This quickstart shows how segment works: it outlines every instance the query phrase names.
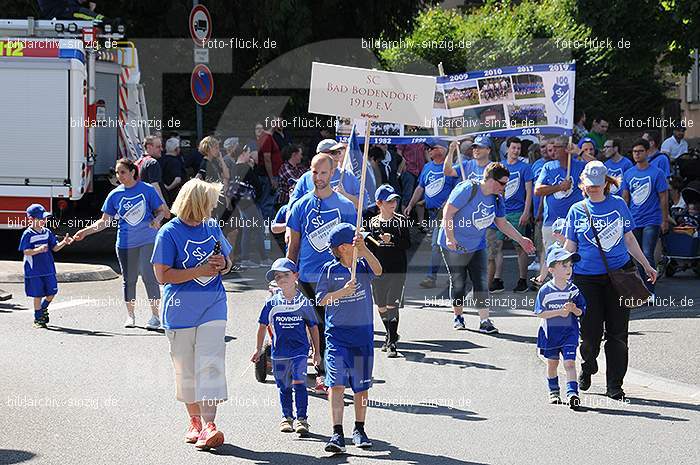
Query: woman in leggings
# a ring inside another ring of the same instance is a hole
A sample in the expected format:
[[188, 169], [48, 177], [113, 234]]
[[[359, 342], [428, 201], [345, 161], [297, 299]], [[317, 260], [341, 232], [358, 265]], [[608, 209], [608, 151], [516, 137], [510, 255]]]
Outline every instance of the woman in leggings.
[[112, 222], [112, 218], [118, 218], [118, 228], [116, 244], [116, 251], [123, 279], [124, 297], [128, 315], [123, 327], [130, 328], [135, 327], [136, 282], [140, 274], [146, 288], [152, 315], [146, 326], [147, 329], [160, 329], [159, 309], [160, 289], [150, 262], [157, 231], [163, 218], [166, 214], [167, 208], [154, 187], [139, 180], [137, 166], [131, 159], [121, 158], [116, 165], [116, 175], [121, 184], [109, 193], [102, 207], [103, 217], [74, 234], [74, 239], [79, 241], [90, 235], [107, 228]]

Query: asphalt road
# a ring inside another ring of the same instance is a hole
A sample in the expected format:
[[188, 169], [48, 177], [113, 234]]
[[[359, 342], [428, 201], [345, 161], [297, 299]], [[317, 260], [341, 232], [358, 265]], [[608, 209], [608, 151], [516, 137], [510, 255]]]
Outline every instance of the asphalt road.
[[[5, 427], [0, 442], [0, 463], [83, 464], [192, 464], [237, 463], [260, 464], [356, 463], [381, 464], [535, 464], [586, 463], [699, 464], [700, 404], [694, 399], [626, 383], [627, 404], [604, 398], [604, 376], [593, 377], [594, 385], [582, 398], [587, 411], [576, 413], [563, 406], [548, 406], [544, 366], [535, 353], [536, 318], [505, 294], [500, 297], [505, 305], [494, 312], [494, 319], [502, 334], [490, 337], [472, 331], [454, 332], [449, 308], [421, 308], [427, 293], [417, 286], [422, 273], [411, 273], [407, 287], [407, 306], [402, 310], [400, 358], [391, 360], [377, 350], [367, 430], [376, 447], [364, 452], [348, 446], [348, 454], [329, 458], [322, 450], [331, 428], [326, 398], [312, 396], [309, 409], [313, 435], [305, 439], [278, 432], [279, 412], [275, 385], [257, 383], [247, 361], [253, 349], [257, 316], [265, 298], [261, 269], [228, 281], [227, 374], [230, 400], [221, 407], [217, 423], [226, 435], [226, 445], [212, 453], [199, 452], [181, 441], [187, 418], [183, 407], [174, 399], [174, 379], [165, 336], [157, 332], [121, 328], [125, 312], [119, 300], [121, 281], [62, 284], [52, 312], [49, 330], [32, 329], [30, 312], [20, 284], [1, 285], [15, 294], [15, 299], [0, 304], [0, 320], [4, 335], [0, 340], [0, 409]], [[680, 309], [688, 313], [639, 314], [646, 317], [631, 322], [631, 366], [681, 381], [698, 380], [697, 312]], [[478, 325], [475, 312], [469, 311], [466, 325], [473, 330]], [[348, 408], [345, 420], [346, 435], [352, 430], [352, 412]], [[137, 323], [144, 324], [148, 315], [145, 308], [139, 308]], [[377, 328], [375, 344], [378, 348], [383, 334]], [[427, 263], [421, 251], [413, 261]], [[690, 367], [663, 371], [663, 366]], [[139, 283], [139, 297], [145, 292]]]

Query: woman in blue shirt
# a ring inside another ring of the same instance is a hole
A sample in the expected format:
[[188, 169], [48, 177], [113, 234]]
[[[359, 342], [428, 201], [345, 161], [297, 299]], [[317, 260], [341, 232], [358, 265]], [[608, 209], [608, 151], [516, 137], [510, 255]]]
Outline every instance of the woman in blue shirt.
[[448, 271], [450, 282], [450, 291], [454, 314], [454, 328], [460, 330], [466, 329], [462, 314], [466, 295], [467, 275], [472, 282], [474, 302], [470, 306], [478, 308], [480, 320], [479, 332], [490, 334], [499, 332], [489, 318], [489, 309], [485, 302], [488, 296], [486, 234], [487, 228], [493, 223], [507, 236], [517, 243], [529, 254], [534, 253], [535, 248], [531, 241], [520, 234], [505, 218], [504, 202], [502, 195], [508, 182], [510, 173], [501, 163], [492, 163], [485, 169], [483, 180], [479, 183], [474, 183], [468, 180], [458, 184], [450, 194], [445, 205], [438, 239]]
[[113, 218], [119, 219], [116, 244], [116, 251], [120, 266], [123, 280], [124, 296], [128, 315], [124, 325], [127, 329], [135, 327], [136, 282], [140, 275], [145, 286], [151, 309], [152, 315], [146, 326], [147, 330], [160, 328], [159, 311], [160, 290], [149, 261], [152, 253], [157, 231], [163, 218], [169, 214], [167, 207], [153, 186], [139, 180], [138, 168], [132, 160], [123, 158], [117, 161], [115, 169], [117, 178], [121, 184], [109, 193], [102, 207], [103, 217], [74, 234], [74, 239], [79, 241], [110, 226]]
[[190, 420], [185, 439], [200, 449], [216, 448], [224, 443], [223, 433], [218, 431], [214, 422], [218, 403], [227, 400], [227, 387], [225, 373], [225, 337], [227, 314], [227, 302], [221, 276], [229, 271], [232, 264], [229, 258], [231, 247], [211, 214], [218, 202], [222, 187], [221, 183], [210, 183], [197, 179], [192, 179], [183, 185], [171, 209], [179, 216], [167, 224], [158, 233], [151, 261], [159, 282], [164, 283], [163, 308], [163, 325], [170, 343], [170, 352], [175, 371], [177, 399], [185, 404]]
[[605, 330], [605, 342], [607, 390], [606, 395], [617, 400], [624, 398], [622, 386], [628, 363], [628, 336], [629, 310], [621, 305], [621, 298], [612, 285], [590, 224], [589, 215], [592, 219], [610, 270], [620, 269], [635, 266], [630, 255], [642, 265], [651, 283], [656, 280], [656, 272], [644, 255], [633, 233], [635, 223], [630, 211], [623, 199], [610, 193], [611, 186], [619, 186], [619, 179], [607, 176], [607, 168], [601, 161], [590, 161], [582, 172], [580, 188], [587, 198], [572, 205], [567, 216], [565, 231], [566, 240], [565, 247], [569, 252], [577, 252], [582, 259], [574, 265], [573, 283], [582, 291], [587, 303], [587, 310], [581, 320], [581, 347], [582, 365], [579, 380], [580, 388], [585, 391], [591, 386], [591, 377], [598, 369], [596, 360], [600, 350], [600, 344]]

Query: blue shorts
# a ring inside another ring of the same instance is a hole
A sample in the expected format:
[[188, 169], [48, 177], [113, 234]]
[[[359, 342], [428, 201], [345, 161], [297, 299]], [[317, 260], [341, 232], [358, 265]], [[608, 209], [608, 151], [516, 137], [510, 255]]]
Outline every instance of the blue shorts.
[[563, 355], [562, 356], [563, 360], [576, 360], [577, 345], [566, 345], [558, 348], [546, 349], [540, 349], [540, 354], [547, 359], [554, 360], [559, 360], [559, 354]]
[[328, 344], [326, 348], [325, 359], [326, 376], [325, 381], [326, 386], [330, 387], [339, 386], [350, 386], [354, 393], [365, 391], [372, 386], [373, 354], [374, 349], [373, 344], [356, 347], [351, 347], [332, 345]]
[[56, 275], [44, 275], [46, 276], [32, 277], [25, 277], [25, 292], [28, 297], [43, 297], [56, 295], [58, 291], [58, 286], [56, 278]]
[[307, 356], [303, 356], [290, 359], [272, 359], [273, 373], [277, 387], [281, 389], [286, 389], [291, 388], [293, 381], [303, 381], [305, 385], [307, 373]]

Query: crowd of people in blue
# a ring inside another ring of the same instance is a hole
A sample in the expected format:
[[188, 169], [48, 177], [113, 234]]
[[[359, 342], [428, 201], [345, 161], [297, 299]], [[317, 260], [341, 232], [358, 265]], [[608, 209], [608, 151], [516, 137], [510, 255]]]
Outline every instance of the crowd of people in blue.
[[[217, 405], [228, 398], [225, 367], [227, 300], [221, 276], [241, 268], [235, 242], [241, 240], [221, 217], [241, 218], [244, 202], [255, 204], [262, 217], [269, 202], [279, 208], [271, 227], [281, 248], [278, 259], [265, 264], [272, 294], [261, 306], [252, 363], [259, 361], [267, 333], [270, 337], [272, 365], [282, 413], [280, 431], [308, 434], [307, 356], [317, 371], [315, 391], [328, 394], [333, 430], [325, 450], [332, 453], [344, 452], [343, 401], [346, 386], [353, 390], [355, 420], [351, 440], [358, 448], [372, 447], [365, 425], [374, 356], [374, 304], [387, 334], [381, 349], [391, 359], [400, 355], [398, 330], [411, 241], [418, 206], [424, 210], [423, 231], [431, 234], [431, 261], [420, 287], [435, 288], [441, 268], [446, 269], [455, 330], [466, 330], [464, 306], [478, 309], [477, 331], [486, 334], [498, 333], [487, 306], [489, 294], [503, 292], [503, 246], [510, 239], [517, 250], [519, 277], [513, 292], [537, 291], [534, 312], [541, 320], [536, 346], [547, 361], [547, 385], [551, 402], [580, 408], [580, 390], [586, 391], [598, 369], [596, 360], [604, 337], [607, 396], [624, 399], [623, 382], [627, 368], [629, 311], [610, 282], [609, 271], [638, 267], [652, 294], [656, 277], [654, 254], [659, 235], [669, 229], [669, 158], [659, 151], [658, 135], [650, 131], [631, 145], [631, 157], [622, 155], [619, 142], [594, 129], [573, 144], [564, 136], [555, 136], [523, 149], [526, 141], [512, 136], [505, 141], [505, 153], [495, 153], [492, 138], [482, 134], [466, 142], [439, 141], [395, 147], [377, 146], [371, 167], [380, 186], [360, 208], [363, 228], [357, 232], [360, 181], [339, 171], [346, 146], [329, 137], [317, 143], [307, 172], [299, 168], [301, 148], [287, 141], [284, 164], [294, 157], [294, 165], [283, 167], [295, 177], [284, 181], [288, 202], [268, 198], [281, 184], [282, 160], [274, 161], [286, 136], [258, 139], [258, 163], [251, 163], [251, 148], [228, 138], [224, 143], [229, 161], [220, 155], [218, 139], [207, 137], [198, 146], [204, 156], [197, 177], [177, 184], [153, 175], [153, 160], [118, 159], [115, 169], [120, 184], [105, 199], [102, 218], [60, 241], [46, 226], [47, 212], [38, 204], [27, 208], [29, 223], [18, 248], [24, 254], [26, 294], [34, 299], [35, 324], [39, 329], [49, 324], [49, 306], [58, 291], [52, 254], [117, 222], [116, 250], [122, 272], [128, 327], [135, 326], [135, 284], [141, 275], [153, 310], [147, 328], [165, 330], [175, 371], [177, 400], [184, 402], [189, 420], [185, 440], [203, 450], [222, 446], [225, 437], [215, 424]], [[159, 138], [146, 140], [147, 158], [161, 158]], [[557, 369], [561, 358], [566, 372], [565, 398], [561, 397]], [[165, 156], [177, 156], [175, 143], [167, 142]], [[574, 362], [579, 349], [582, 360], [580, 374]], [[540, 270], [528, 283], [528, 269]]]

